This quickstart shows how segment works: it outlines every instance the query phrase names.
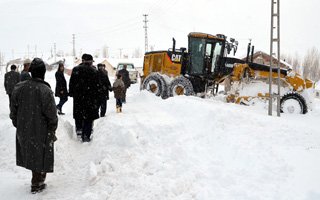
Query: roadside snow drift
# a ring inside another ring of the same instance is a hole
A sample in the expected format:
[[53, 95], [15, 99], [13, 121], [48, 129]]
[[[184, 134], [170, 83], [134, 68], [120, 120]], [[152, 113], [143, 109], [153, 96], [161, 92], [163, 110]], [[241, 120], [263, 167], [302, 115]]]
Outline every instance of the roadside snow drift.
[[[111, 92], [106, 117], [95, 120], [93, 139], [91, 143], [82, 143], [75, 137], [72, 115], [72, 98], [64, 105], [65, 116], [59, 116], [59, 126], [56, 132], [58, 139], [55, 145], [55, 172], [47, 176], [48, 189], [36, 195], [29, 194], [30, 186], [31, 172], [15, 165], [15, 131], [9, 119], [8, 99], [1, 83], [0, 130], [0, 172], [1, 178], [0, 193], [4, 199], [38, 199], [129, 200], [167, 200], [171, 199], [198, 200], [210, 200], [214, 199], [225, 200], [320, 200], [320, 128], [319, 124], [320, 114], [320, 101], [315, 99], [313, 111], [305, 115], [283, 115], [279, 118], [268, 116], [264, 106], [243, 106], [225, 103], [217, 99], [203, 99], [195, 97], [176, 97], [163, 100], [144, 91], [140, 92], [138, 83], [131, 86], [128, 91], [127, 104], [124, 104], [123, 113], [117, 114], [115, 110], [115, 101]], [[45, 79], [55, 88], [54, 72], [50, 72]]]

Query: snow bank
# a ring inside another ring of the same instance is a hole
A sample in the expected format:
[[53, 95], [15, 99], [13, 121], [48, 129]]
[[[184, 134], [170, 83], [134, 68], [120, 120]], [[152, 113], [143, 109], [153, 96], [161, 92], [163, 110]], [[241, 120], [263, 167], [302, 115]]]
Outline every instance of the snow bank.
[[[0, 152], [1, 160], [0, 165], [2, 181], [0, 185], [0, 193], [8, 199], [91, 199], [138, 200], [163, 199], [228, 200], [232, 199], [241, 200], [286, 200], [313, 200], [320, 199], [319, 181], [320, 177], [320, 132], [319, 128], [320, 108], [320, 100], [315, 100], [314, 110], [305, 115], [282, 115], [281, 118], [268, 116], [266, 108], [258, 106], [242, 106], [234, 104], [228, 104], [216, 99], [203, 99], [195, 97], [176, 97], [163, 100], [144, 91], [140, 92], [138, 84], [133, 84], [128, 91], [127, 104], [124, 104], [123, 113], [117, 114], [115, 110], [115, 102], [111, 93], [106, 117], [96, 120], [95, 122], [92, 142], [83, 144], [75, 136], [72, 115], [72, 97], [64, 106], [65, 116], [59, 116], [59, 124], [57, 132], [58, 139], [55, 145], [55, 173], [49, 174], [47, 180], [48, 188], [42, 193], [35, 195], [29, 193], [31, 172], [15, 166], [15, 131], [8, 117], [8, 99], [3, 91], [0, 95], [1, 102], [0, 111]], [[45, 75], [54, 90], [55, 85], [53, 72]]]

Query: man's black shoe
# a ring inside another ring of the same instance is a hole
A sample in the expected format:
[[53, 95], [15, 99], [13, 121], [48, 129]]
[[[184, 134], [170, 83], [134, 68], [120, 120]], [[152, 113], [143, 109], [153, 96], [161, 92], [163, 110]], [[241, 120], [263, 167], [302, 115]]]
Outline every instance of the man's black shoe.
[[82, 142], [90, 142], [92, 140], [90, 138], [84, 137], [82, 138]]
[[45, 188], [46, 190], [47, 185], [45, 184], [46, 183], [42, 184], [38, 186], [31, 186], [31, 193], [34, 194], [42, 192]]
[[58, 114], [60, 115], [64, 115], [66, 114], [58, 110]]

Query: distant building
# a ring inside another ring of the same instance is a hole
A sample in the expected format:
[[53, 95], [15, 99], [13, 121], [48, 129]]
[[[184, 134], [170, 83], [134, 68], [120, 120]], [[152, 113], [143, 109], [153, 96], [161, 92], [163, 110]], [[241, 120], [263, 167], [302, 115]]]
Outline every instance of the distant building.
[[[267, 65], [270, 65], [270, 55], [266, 53], [261, 51], [258, 51], [253, 54], [253, 62], [255, 63]], [[280, 60], [280, 68], [288, 69], [292, 69], [294, 67], [288, 63], [282, 60]], [[278, 64], [278, 59], [273, 56], [273, 60], [272, 61], [274, 66], [277, 66]], [[251, 54], [249, 57], [249, 60], [251, 60]], [[242, 60], [246, 60], [246, 57], [242, 59]]]

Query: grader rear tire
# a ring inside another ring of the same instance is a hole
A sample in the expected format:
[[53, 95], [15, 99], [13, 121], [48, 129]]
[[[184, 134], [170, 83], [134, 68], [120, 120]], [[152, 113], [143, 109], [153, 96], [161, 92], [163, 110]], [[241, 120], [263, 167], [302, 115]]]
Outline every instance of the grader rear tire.
[[297, 114], [306, 114], [308, 111], [307, 105], [305, 100], [300, 94], [296, 93], [288, 93], [281, 98], [280, 103], [280, 110], [282, 113]]
[[143, 83], [143, 89], [145, 89], [154, 94], [157, 96], [161, 96], [164, 99], [168, 98], [167, 89], [167, 85], [164, 79], [161, 75], [157, 73], [153, 73], [146, 77]]

